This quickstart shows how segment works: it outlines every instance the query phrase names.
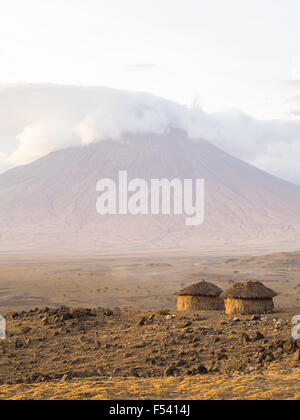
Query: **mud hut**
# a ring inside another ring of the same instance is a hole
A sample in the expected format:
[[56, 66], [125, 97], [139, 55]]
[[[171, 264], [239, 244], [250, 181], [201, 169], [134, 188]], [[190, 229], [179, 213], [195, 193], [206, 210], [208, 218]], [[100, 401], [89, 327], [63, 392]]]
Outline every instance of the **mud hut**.
[[249, 314], [260, 314], [272, 312], [274, 308], [273, 298], [277, 296], [278, 294], [262, 284], [263, 283], [250, 281], [243, 283], [236, 283], [226, 291], [222, 293], [221, 298], [223, 298], [225, 302], [225, 306], [226, 314], [230, 315]]
[[220, 310], [224, 309], [224, 303], [220, 296], [223, 290], [213, 284], [208, 282], [203, 281], [189, 286], [176, 293], [178, 297], [177, 310], [180, 311], [187, 311], [210, 310]]

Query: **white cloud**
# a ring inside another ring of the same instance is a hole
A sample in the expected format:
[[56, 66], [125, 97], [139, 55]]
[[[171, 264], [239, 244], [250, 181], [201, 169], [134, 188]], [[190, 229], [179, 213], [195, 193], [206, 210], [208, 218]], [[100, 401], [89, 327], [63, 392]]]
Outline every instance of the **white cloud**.
[[[51, 152], [59, 149], [65, 147], [76, 145], [76, 143], [75, 139], [70, 131], [69, 127], [63, 126], [61, 121], [52, 121], [45, 122], [33, 123], [25, 127], [16, 137], [19, 143], [17, 148], [7, 159], [9, 164], [16, 165], [29, 163]], [[81, 145], [78, 140], [77, 145]]]
[[236, 110], [224, 113], [209, 114], [197, 106], [189, 108], [150, 94], [135, 92], [120, 91], [107, 88], [46, 85], [14, 85], [0, 88], [0, 170], [5, 170], [9, 166], [28, 163], [52, 151], [72, 146], [84, 145], [106, 139], [120, 140], [125, 133], [141, 133], [150, 132], [161, 134], [173, 128], [185, 130], [191, 138], [205, 138], [227, 152], [274, 174], [300, 184], [300, 167], [299, 163], [300, 147], [300, 120], [296, 117], [292, 120], [258, 120]]
[[85, 145], [98, 140], [109, 139], [120, 140], [124, 133], [143, 133], [152, 132], [158, 134], [162, 134], [171, 127], [178, 128], [183, 128], [184, 122], [183, 112], [184, 108], [174, 103], [148, 94], [138, 93], [119, 92], [111, 91], [106, 95], [99, 98], [99, 103], [94, 112], [85, 116], [75, 128], [75, 131], [81, 139], [81, 143]]
[[[300, 116], [300, 96], [295, 96], [297, 97], [291, 98], [285, 102], [284, 106], [287, 113], [298, 117]], [[300, 87], [300, 79], [298, 82], [298, 83]]]
[[298, 56], [294, 56], [292, 60], [292, 79], [295, 80], [300, 80], [300, 55], [296, 55]]

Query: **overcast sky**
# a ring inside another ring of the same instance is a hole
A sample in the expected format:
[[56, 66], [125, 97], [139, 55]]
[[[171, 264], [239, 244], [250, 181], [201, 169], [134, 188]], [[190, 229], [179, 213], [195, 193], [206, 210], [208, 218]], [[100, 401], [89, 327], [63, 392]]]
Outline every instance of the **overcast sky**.
[[[148, 92], [190, 107], [196, 104], [208, 115], [222, 113], [222, 130], [226, 119], [231, 121], [229, 131], [219, 135], [216, 141], [221, 147], [278, 175], [300, 183], [300, 163], [297, 154], [300, 150], [300, 134], [297, 130], [300, 117], [300, 0], [91, 0], [0, 0], [0, 79], [3, 111], [8, 95], [3, 93], [8, 84], [33, 83], [90, 86], [109, 86], [119, 89]], [[23, 162], [38, 154], [27, 149], [33, 145], [26, 137], [34, 131], [36, 149], [39, 135], [38, 127], [43, 130], [37, 103], [33, 110], [26, 109], [27, 118], [14, 124], [15, 113], [22, 113], [20, 106], [10, 108], [10, 114], [5, 116], [11, 122], [3, 121], [4, 113], [0, 114], [0, 172], [15, 163], [21, 163], [24, 143], [28, 144]], [[239, 137], [250, 120], [252, 125], [268, 127], [267, 140], [261, 133], [252, 139], [245, 133], [247, 140]], [[101, 97], [88, 112], [99, 115], [99, 109], [106, 108]], [[76, 113], [72, 108], [81, 106], [68, 101], [64, 116]], [[55, 131], [48, 119], [47, 124], [48, 134], [39, 140], [53, 142], [49, 131]], [[85, 116], [83, 111], [79, 120], [70, 120], [78, 128]], [[45, 114], [49, 113], [46, 96], [42, 100]], [[59, 148], [60, 138], [56, 138], [55, 148]], [[68, 136], [65, 126], [60, 135]], [[239, 111], [250, 116], [240, 118]], [[51, 146], [37, 148], [51, 151]], [[19, 101], [15, 90], [15, 104]], [[271, 120], [277, 120], [271, 128]], [[258, 152], [253, 155], [254, 145]], [[67, 139], [60, 139], [65, 145]]]

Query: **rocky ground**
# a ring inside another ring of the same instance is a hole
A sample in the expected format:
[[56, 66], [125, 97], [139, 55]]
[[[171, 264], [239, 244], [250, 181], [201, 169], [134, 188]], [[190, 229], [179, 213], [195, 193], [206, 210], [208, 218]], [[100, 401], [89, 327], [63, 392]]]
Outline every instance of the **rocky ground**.
[[15, 312], [7, 315], [7, 340], [0, 340], [0, 385], [5, 386], [19, 384], [62, 383], [84, 379], [100, 378], [155, 378], [170, 377], [185, 378], [197, 375], [217, 375], [247, 375], [266, 372], [277, 364], [284, 365], [290, 374], [300, 368], [300, 341], [291, 340], [292, 317], [297, 311], [285, 311], [260, 317], [254, 316], [229, 317], [221, 312], [185, 313], [168, 312], [168, 310], [141, 312], [122, 309], [87, 309], [62, 307], [58, 309], [43, 308], [19, 313]]

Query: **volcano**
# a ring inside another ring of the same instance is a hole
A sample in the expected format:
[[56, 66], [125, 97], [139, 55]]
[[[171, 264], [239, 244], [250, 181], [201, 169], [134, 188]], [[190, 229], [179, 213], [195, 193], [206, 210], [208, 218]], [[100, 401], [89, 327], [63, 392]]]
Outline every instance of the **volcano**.
[[[82, 147], [74, 147], [52, 153], [28, 165], [14, 168], [0, 175], [0, 251], [8, 253], [21, 252], [105, 252], [148, 250], [182, 250], [201, 251], [255, 249], [263, 250], [296, 249], [300, 244], [300, 187], [270, 175], [226, 153], [204, 140], [189, 139], [184, 132], [172, 130], [165, 135], [124, 135], [122, 141], [101, 141]], [[114, 215], [100, 216], [96, 210], [97, 193], [95, 184], [102, 178], [118, 179], [119, 171], [127, 171], [129, 178], [156, 179], [205, 179], [205, 220], [201, 226], [185, 226], [184, 216], [174, 215]]]

